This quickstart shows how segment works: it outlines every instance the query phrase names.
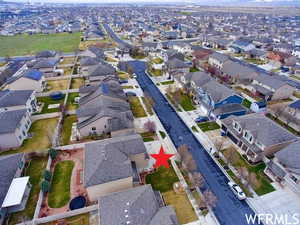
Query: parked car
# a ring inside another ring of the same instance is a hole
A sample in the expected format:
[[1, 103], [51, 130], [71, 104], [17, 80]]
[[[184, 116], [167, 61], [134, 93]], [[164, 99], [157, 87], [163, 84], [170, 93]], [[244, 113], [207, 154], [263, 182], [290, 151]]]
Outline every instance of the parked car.
[[137, 76], [134, 72], [133, 74], [133, 78], [136, 79], [137, 77]]
[[134, 92], [129, 91], [125, 93], [127, 97], [128, 95], [128, 97], [131, 96], [136, 96], [136, 93]]
[[194, 120], [196, 121], [194, 122], [199, 123], [209, 121], [209, 118], [205, 116], [200, 116]]
[[246, 199], [246, 195], [245, 194], [239, 186], [233, 182], [229, 182], [228, 185], [229, 185], [231, 189], [240, 201], [241, 200], [242, 200]]

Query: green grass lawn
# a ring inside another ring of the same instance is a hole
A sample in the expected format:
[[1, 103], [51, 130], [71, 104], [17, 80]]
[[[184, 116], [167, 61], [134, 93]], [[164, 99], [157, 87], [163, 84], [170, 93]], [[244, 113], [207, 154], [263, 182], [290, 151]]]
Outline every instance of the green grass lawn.
[[256, 64], [257, 65], [261, 65], [266, 64], [266, 61], [258, 59], [248, 58], [247, 58], [244, 60], [250, 63]]
[[79, 106], [78, 104], [74, 104], [76, 103], [74, 102], [76, 97], [79, 97], [79, 93], [75, 92], [77, 93], [70, 93], [68, 94], [67, 105], [67, 110], [74, 110], [78, 108]]
[[53, 178], [51, 186], [51, 189], [48, 196], [48, 203], [51, 208], [59, 208], [64, 206], [69, 202], [70, 198], [70, 187], [72, 171], [74, 166], [74, 162], [70, 160], [66, 160], [57, 163], [54, 170]]
[[166, 81], [160, 83], [163, 85], [167, 85], [174, 84], [174, 81], [172, 79], [171, 81]]
[[249, 100], [245, 99], [244, 99], [242, 103], [242, 105], [249, 109], [251, 106], [251, 102]]
[[163, 59], [162, 59], [158, 57], [156, 58], [155, 58], [151, 61], [156, 64], [160, 64], [163, 63]]
[[198, 133], [199, 132], [196, 126], [192, 126], [191, 128], [193, 131]]
[[70, 139], [72, 131], [72, 124], [77, 121], [77, 116], [75, 115], [68, 115], [66, 116], [65, 116], [62, 128], [62, 132], [61, 136], [62, 140], [61, 139], [62, 145], [68, 145], [70, 143]]
[[146, 109], [149, 115], [153, 115], [153, 110], [151, 105], [149, 101], [144, 97], [142, 97], [142, 100], [144, 104], [146, 107]]
[[134, 116], [135, 117], [139, 118], [140, 117], [145, 117], [147, 116], [145, 111], [138, 97], [132, 96], [130, 98], [129, 96], [129, 101], [132, 112]]
[[64, 99], [65, 98], [63, 98], [59, 100], [53, 100], [51, 97], [47, 96], [45, 97], [39, 97], [37, 98], [38, 102], [40, 102], [44, 103], [43, 107], [40, 113], [36, 113], [38, 114], [51, 113], [55, 112], [59, 112], [60, 110], [59, 106], [58, 108], [49, 109], [48, 106], [52, 104], [59, 104], [63, 103]]
[[149, 132], [143, 132], [145, 133], [140, 133], [141, 137], [142, 137], [144, 142], [147, 142], [154, 141], [156, 137], [156, 133], [154, 132], [155, 133]]
[[123, 88], [121, 89], [134, 89], [134, 86], [130, 85], [125, 85], [121, 87]]
[[27, 139], [23, 142], [22, 146], [16, 149], [4, 152], [0, 154], [1, 155], [2, 155], [25, 152], [31, 152], [36, 151], [47, 150], [50, 146], [51, 148], [52, 135], [56, 127], [58, 120], [58, 118], [51, 118], [47, 119], [44, 119], [33, 122], [29, 131], [29, 132], [32, 136], [33, 137]]
[[190, 68], [190, 72], [196, 72], [201, 71], [197, 68], [195, 67], [191, 67], [193, 68]]
[[158, 69], [152, 69], [148, 72], [151, 72], [149, 74], [152, 76], [162, 76], [162, 70]]
[[169, 191], [173, 189], [173, 185], [174, 183], [179, 181], [179, 180], [176, 174], [171, 165], [170, 166], [169, 168], [161, 167], [159, 167], [155, 172], [146, 176], [146, 183], [152, 185], [153, 189], [157, 190], [161, 192], [165, 192]]
[[34, 213], [40, 190], [40, 183], [43, 171], [46, 167], [48, 159], [47, 155], [44, 157], [39, 157], [33, 158], [30, 162], [28, 167], [25, 171], [26, 176], [30, 176], [30, 182], [32, 186], [28, 201], [27, 200], [26, 208], [22, 211], [14, 213], [10, 216], [9, 221], [9, 225], [13, 225], [22, 222], [22, 218], [27, 218], [27, 220], [29, 220], [33, 218]]
[[[259, 195], [263, 195], [271, 192], [275, 190], [273, 186], [270, 183], [270, 181], [268, 177], [264, 174], [264, 170], [266, 166], [264, 163], [260, 163], [256, 165], [251, 165], [235, 150], [233, 150], [235, 155], [232, 165], [236, 168], [240, 168], [243, 167], [247, 168], [249, 172], [255, 173], [257, 182], [250, 183], [255, 192]], [[225, 157], [228, 157], [228, 154], [230, 154], [230, 150], [226, 148], [223, 152], [223, 153]]]
[[0, 36], [0, 56], [4, 57], [7, 56], [13, 56], [32, 55], [40, 51], [47, 50], [52, 50], [66, 52], [72, 52], [77, 49], [80, 42], [81, 33], [59, 33], [57, 34], [39, 34], [29, 35], [25, 34], [13, 36]]
[[71, 81], [71, 89], [79, 89], [82, 85], [83, 87], [85, 80], [84, 82], [84, 78], [73, 78]]
[[202, 131], [205, 132], [214, 130], [219, 129], [220, 129], [220, 127], [216, 122], [212, 121], [208, 121], [208, 122], [199, 123], [197, 124]]
[[184, 193], [178, 193], [174, 192], [173, 188], [173, 184], [179, 180], [171, 164], [169, 168], [159, 167], [155, 172], [146, 176], [146, 183], [152, 185], [153, 189], [161, 192], [164, 199], [167, 205], [172, 205], [174, 208], [180, 224], [185, 224], [197, 220], [195, 213], [190, 203], [186, 194]]
[[185, 111], [191, 111], [196, 109], [193, 105], [191, 98], [187, 95], [185, 94], [181, 94], [181, 99], [180, 104]]

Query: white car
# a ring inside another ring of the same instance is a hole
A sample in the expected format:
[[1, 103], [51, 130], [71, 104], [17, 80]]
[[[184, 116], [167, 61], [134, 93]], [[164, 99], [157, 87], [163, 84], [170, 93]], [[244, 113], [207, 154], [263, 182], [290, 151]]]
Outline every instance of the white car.
[[242, 200], [246, 199], [246, 195], [245, 194], [239, 186], [233, 182], [229, 182], [228, 185], [229, 185], [231, 189], [240, 201], [241, 200]]
[[133, 74], [133, 78], [135, 78], [136, 80], [137, 76], [134, 72]]

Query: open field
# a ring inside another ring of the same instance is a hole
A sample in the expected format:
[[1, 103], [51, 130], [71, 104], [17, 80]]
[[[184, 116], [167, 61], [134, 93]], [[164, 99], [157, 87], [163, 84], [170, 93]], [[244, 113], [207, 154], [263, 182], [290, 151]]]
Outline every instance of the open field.
[[81, 33], [60, 33], [56, 34], [48, 34], [50, 35], [39, 34], [29, 35], [25, 34], [13, 36], [0, 36], [0, 56], [4, 57], [7, 56], [13, 56], [32, 55], [40, 51], [45, 50], [52, 50], [66, 52], [73, 52], [76, 48], [77, 50], [80, 40]]

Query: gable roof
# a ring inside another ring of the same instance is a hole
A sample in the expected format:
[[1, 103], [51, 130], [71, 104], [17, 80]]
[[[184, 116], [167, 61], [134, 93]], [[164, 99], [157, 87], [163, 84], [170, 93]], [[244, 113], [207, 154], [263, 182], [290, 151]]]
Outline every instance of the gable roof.
[[205, 72], [201, 72], [201, 71], [199, 72], [191, 72], [186, 75], [187, 80], [192, 81], [199, 87], [201, 87], [205, 84], [211, 80], [212, 80], [211, 76]]
[[254, 113], [241, 116], [233, 116], [226, 119], [222, 120], [228, 126], [232, 127], [232, 121], [236, 121], [241, 125], [243, 129], [250, 131], [253, 136], [262, 144], [266, 146], [270, 146], [295, 140], [297, 139], [297, 137], [283, 128], [272, 120], [259, 113]]
[[177, 58], [173, 58], [169, 60], [168, 59], [167, 64], [168, 68], [175, 69], [185, 68], [189, 68], [191, 66], [187, 64], [183, 61]]
[[0, 134], [9, 133], [13, 133], [19, 125], [19, 124], [22, 119], [27, 113], [27, 109], [24, 109], [20, 110], [8, 111], [0, 112], [0, 125], [1, 123], [0, 130]]
[[294, 102], [289, 105], [289, 107], [297, 109], [300, 109], [300, 100], [298, 100]]
[[211, 58], [212, 58], [222, 63], [223, 63], [228, 60], [229, 60], [229, 56], [227, 56], [227, 55], [216, 52], [215, 52], [208, 57]]
[[0, 209], [1, 207], [6, 196], [6, 195], [11, 183], [15, 176], [19, 166], [19, 162], [20, 162], [24, 154], [22, 153], [18, 153], [20, 154], [15, 154], [3, 156], [0, 156], [0, 172], [1, 176], [0, 177]]
[[114, 75], [116, 72], [115, 68], [112, 66], [108, 64], [97, 64], [99, 65], [90, 66], [92, 67], [88, 68], [88, 75], [91, 76], [101, 76]]
[[259, 74], [258, 76], [253, 79], [260, 83], [264, 85], [268, 86], [275, 89], [276, 90], [285, 85], [289, 85], [285, 82], [280, 80], [275, 77], [265, 74]]
[[25, 106], [28, 100], [34, 91], [32, 90], [3, 90], [5, 91], [0, 91], [0, 108], [10, 107], [15, 106], [21, 106], [21, 105]]
[[33, 68], [36, 69], [47, 68], [51, 68], [55, 67], [55, 66], [59, 61], [59, 59], [51, 58], [44, 58], [46, 59], [41, 59], [34, 63]]
[[146, 149], [143, 141], [140, 135], [135, 134], [135, 135], [117, 137], [104, 140], [92, 143], [85, 144], [84, 176], [84, 183], [85, 187], [87, 187], [117, 180], [133, 176], [133, 171], [131, 163], [129, 156], [142, 153], [146, 153]]
[[223, 85], [216, 81], [216, 80], [213, 79], [203, 85], [202, 88], [212, 99], [215, 103], [217, 103], [231, 96], [237, 95], [233, 90]]
[[108, 195], [99, 198], [98, 205], [99, 203], [99, 214], [101, 225], [124, 225], [128, 224], [133, 225], [177, 225], [179, 224], [177, 220], [176, 215], [174, 211], [170, 206], [164, 207], [159, 208], [158, 200], [150, 184], [132, 188], [124, 191], [112, 193]]
[[232, 77], [246, 79], [250, 79], [254, 78], [257, 74], [257, 72], [247, 66], [241, 64], [237, 62], [231, 61], [233, 60], [229, 60], [225, 62], [224, 62], [223, 66], [221, 70], [223, 73], [227, 74]]
[[276, 153], [275, 152], [275, 156], [279, 161], [280, 163], [284, 165], [284, 166], [287, 170], [295, 173], [300, 174], [300, 142], [299, 140], [296, 142], [292, 143], [280, 151]]
[[38, 58], [46, 58], [55, 57], [57, 53], [55, 51], [45, 50], [47, 51], [42, 51], [37, 53], [36, 56]]

